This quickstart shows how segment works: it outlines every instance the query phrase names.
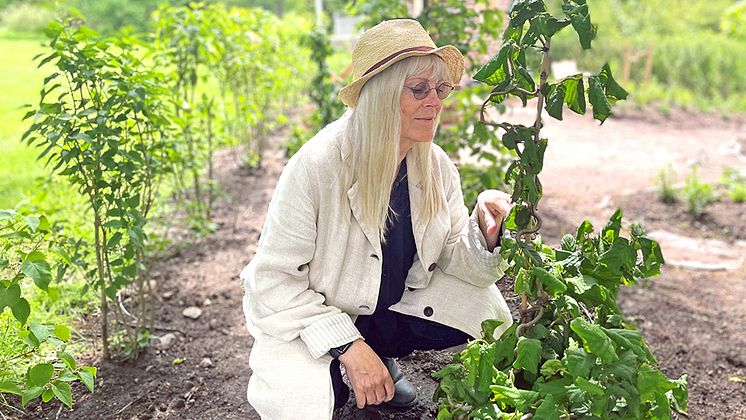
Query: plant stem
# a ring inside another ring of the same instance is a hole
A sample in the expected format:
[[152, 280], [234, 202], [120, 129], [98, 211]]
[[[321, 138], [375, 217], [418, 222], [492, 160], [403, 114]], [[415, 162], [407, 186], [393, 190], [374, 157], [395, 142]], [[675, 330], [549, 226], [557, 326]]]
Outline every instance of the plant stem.
[[94, 227], [96, 254], [97, 266], [100, 282], [100, 293], [102, 317], [102, 330], [103, 352], [103, 356], [105, 360], [110, 358], [108, 342], [108, 314], [107, 299], [105, 291], [106, 289], [105, 285], [106, 285], [102, 254], [102, 248], [100, 235], [101, 225], [101, 221], [98, 209], [94, 207]]

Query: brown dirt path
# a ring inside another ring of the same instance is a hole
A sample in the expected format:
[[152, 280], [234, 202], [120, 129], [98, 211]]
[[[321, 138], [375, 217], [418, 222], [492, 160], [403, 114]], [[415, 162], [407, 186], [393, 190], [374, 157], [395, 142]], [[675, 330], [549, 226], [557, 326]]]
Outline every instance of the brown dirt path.
[[[255, 174], [242, 169], [233, 153], [226, 150], [217, 157], [217, 174], [225, 193], [216, 210], [217, 235], [192, 243], [151, 270], [158, 289], [158, 325], [175, 331], [155, 331], [156, 336], [173, 332], [177, 339], [168, 349], [150, 348], [139, 361], [123, 363], [90, 361], [100, 367], [96, 393], [88, 394], [79, 387], [73, 412], [55, 402], [44, 406], [31, 405], [27, 419], [253, 419], [259, 418], [246, 401], [245, 392], [249, 374], [248, 357], [251, 343], [241, 309], [242, 292], [237, 275], [253, 255], [268, 202], [283, 163], [280, 154], [265, 155], [264, 168]], [[708, 180], [717, 179], [724, 165], [745, 165], [732, 146], [746, 135], [740, 123], [682, 114], [671, 120], [640, 113], [609, 121], [600, 128], [590, 119], [567, 114], [564, 122], [548, 121], [546, 135], [551, 139], [543, 175], [545, 198], [542, 204], [546, 223], [543, 232], [547, 241], [555, 244], [563, 233], [570, 231], [584, 218], [591, 218], [597, 228], [616, 205], [624, 204], [659, 226], [678, 226], [667, 219], [660, 208], [647, 209], [630, 205], [629, 199], [653, 200], [649, 191], [656, 173], [672, 161], [681, 179], [689, 172], [682, 167], [697, 159], [702, 165], [701, 175]], [[730, 376], [746, 377], [746, 271], [709, 273], [666, 269], [661, 278], [624, 292], [620, 301], [625, 314], [641, 328], [664, 371], [670, 375], [690, 374], [690, 419], [746, 419], [746, 384], [728, 380]], [[419, 404], [406, 412], [373, 409], [357, 410], [351, 402], [334, 417], [338, 419], [432, 419], [436, 409], [430, 398], [436, 383], [428, 375], [450, 360], [451, 356], [442, 352], [417, 352], [400, 364], [420, 390]], [[198, 306], [204, 311], [198, 320], [189, 320], [180, 313], [188, 306]], [[275, 133], [272, 144], [279, 144], [288, 130]], [[692, 224], [684, 233], [699, 232]], [[517, 118], [526, 117], [523, 111], [514, 111]], [[175, 358], [184, 359], [182, 364], [172, 364]]]

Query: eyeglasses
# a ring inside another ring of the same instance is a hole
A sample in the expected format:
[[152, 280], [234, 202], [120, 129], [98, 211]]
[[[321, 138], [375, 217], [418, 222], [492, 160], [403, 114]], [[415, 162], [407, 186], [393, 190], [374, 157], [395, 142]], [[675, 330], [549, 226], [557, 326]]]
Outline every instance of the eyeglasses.
[[430, 88], [429, 82], [423, 81], [412, 87], [407, 86], [403, 86], [411, 91], [415, 99], [422, 100], [426, 98], [431, 90], [435, 89], [437, 94], [438, 98], [442, 100], [447, 98], [454, 89], [455, 87], [445, 82], [440, 84], [434, 88]]

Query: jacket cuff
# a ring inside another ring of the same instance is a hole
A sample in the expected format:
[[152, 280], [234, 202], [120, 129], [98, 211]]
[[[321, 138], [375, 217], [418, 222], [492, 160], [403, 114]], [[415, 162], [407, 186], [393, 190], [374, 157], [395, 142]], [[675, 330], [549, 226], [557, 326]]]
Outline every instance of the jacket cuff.
[[471, 251], [476, 261], [486, 268], [503, 272], [507, 271], [508, 266], [507, 262], [500, 256], [500, 250], [501, 238], [504, 232], [504, 222], [501, 224], [498, 236], [498, 241], [497, 245], [492, 252], [488, 251], [486, 241], [479, 227], [476, 207], [470, 216], [468, 224], [468, 231], [467, 235]]
[[328, 353], [329, 349], [351, 342], [362, 337], [349, 315], [345, 313], [340, 313], [334, 315], [328, 316], [312, 323], [307, 327], [301, 331], [300, 336], [305, 343], [312, 357], [316, 359]]

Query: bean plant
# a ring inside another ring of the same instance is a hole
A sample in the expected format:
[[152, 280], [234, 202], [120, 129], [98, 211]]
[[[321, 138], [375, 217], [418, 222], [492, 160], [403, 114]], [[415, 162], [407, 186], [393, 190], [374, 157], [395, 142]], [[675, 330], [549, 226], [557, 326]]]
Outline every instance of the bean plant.
[[[608, 65], [589, 78], [579, 73], [551, 83], [548, 76], [551, 37], [563, 28], [573, 27], [584, 50], [590, 48], [597, 29], [592, 23], [586, 0], [563, 0], [563, 17], [551, 16], [542, 0], [518, 0], [513, 3], [500, 51], [475, 74], [476, 80], [492, 88], [484, 102], [477, 135], [488, 145], [494, 140], [485, 127], [489, 126], [502, 130], [502, 145], [517, 154], [504, 176], [514, 187], [512, 197], [514, 205], [505, 223], [512, 236], [503, 238], [501, 253], [511, 265], [508, 272], [514, 279], [515, 292], [520, 295], [519, 319], [498, 337], [493, 336], [501, 321], [490, 320], [483, 322], [483, 337], [473, 341], [453, 361], [434, 375], [440, 381], [433, 398], [440, 403], [438, 419], [484, 419], [637, 418], [670, 419], [672, 409], [684, 412], [687, 408], [686, 375], [671, 380], [657, 368], [657, 362], [638, 331], [625, 321], [617, 302], [621, 285], [631, 286], [641, 279], [659, 275], [664, 260], [658, 243], [645, 235], [641, 225], [632, 224], [629, 238], [622, 236], [622, 212], [618, 209], [597, 235], [587, 219], [580, 225], [574, 235], [564, 235], [558, 248], [547, 247], [538, 235], [542, 222], [537, 208], [543, 192], [539, 178], [548, 141], [541, 137], [543, 111], [561, 121], [564, 107], [583, 115], [589, 103], [594, 117], [602, 123], [611, 115], [611, 104], [627, 97], [626, 91], [617, 84]], [[532, 125], [493, 122], [487, 109], [502, 103], [509, 97], [516, 97], [526, 105], [530, 99], [536, 103], [536, 118]], [[530, 54], [539, 54], [540, 74], [533, 74], [528, 65]]]
[[715, 195], [713, 185], [700, 179], [698, 173], [699, 167], [695, 165], [692, 168], [690, 174], [686, 177], [682, 192], [686, 206], [686, 211], [696, 217], [700, 217], [705, 213], [705, 208], [715, 200]]
[[311, 59], [316, 66], [316, 74], [311, 82], [309, 95], [316, 108], [307, 120], [308, 129], [304, 130], [296, 127], [293, 135], [288, 142], [285, 154], [289, 157], [296, 153], [304, 142], [325, 126], [343, 114], [344, 108], [343, 103], [337, 99], [337, 94], [341, 86], [336, 85], [333, 81], [327, 60], [334, 52], [329, 37], [331, 28], [317, 28], [301, 38], [302, 44], [309, 51]]
[[[180, 139], [169, 152], [172, 158], [173, 178], [176, 187], [175, 194], [180, 208], [184, 209], [193, 228], [203, 230], [209, 223], [215, 184], [213, 177], [212, 157], [217, 145], [214, 131], [210, 129], [213, 125], [215, 99], [206, 92], [198, 92], [210, 59], [206, 50], [218, 40], [209, 28], [214, 27], [215, 15], [213, 8], [197, 7], [177, 7], [163, 6], [155, 12], [154, 54], [155, 59], [167, 75], [175, 133]], [[203, 170], [206, 164], [208, 168], [208, 177], [204, 181]]]
[[[130, 353], [136, 357], [148, 326], [152, 324], [153, 308], [148, 303], [149, 283], [143, 280], [144, 254], [147, 237], [145, 227], [163, 175], [168, 171], [169, 125], [162, 77], [145, 66], [136, 55], [134, 45], [127, 39], [104, 38], [82, 24], [78, 17], [51, 22], [46, 32], [53, 52], [39, 57], [40, 65], [52, 63], [57, 70], [45, 78], [38, 105], [24, 116], [34, 121], [22, 138], [40, 149], [39, 159], [44, 159], [53, 172], [66, 178], [85, 199], [90, 208], [90, 220], [94, 235], [95, 267], [86, 273], [92, 287], [99, 292], [104, 359], [110, 357], [110, 326], [123, 333]], [[125, 295], [121, 293], [126, 287], [132, 289]]]
[[[19, 397], [23, 407], [33, 400], [40, 397], [44, 403], [56, 398], [69, 407], [73, 406], [70, 382], [80, 381], [92, 392], [97, 371], [95, 367], [79, 365], [67, 349], [71, 338], [71, 329], [68, 325], [36, 321], [26, 296], [32, 283], [51, 300], [56, 299], [57, 289], [53, 286], [60, 281], [73, 263], [73, 259], [57, 239], [46, 217], [9, 210], [0, 210], [0, 314], [3, 331], [0, 341], [0, 349], [17, 349], [15, 354], [0, 354], [0, 406], [13, 407], [5, 402], [4, 395], [13, 394]], [[8, 308], [16, 323], [6, 318]]]
[[154, 13], [153, 55], [167, 76], [177, 134], [180, 140], [170, 152], [173, 158], [173, 173], [179, 207], [186, 209], [192, 228], [199, 231], [211, 230], [210, 216], [216, 194], [213, 164], [213, 155], [218, 148], [227, 144], [243, 146], [246, 151], [243, 160], [249, 167], [256, 168], [262, 163], [260, 158], [268, 132], [284, 119], [282, 113], [298, 88], [300, 68], [293, 46], [297, 44], [298, 31], [261, 9], [226, 9], [224, 5], [191, 2], [181, 6], [163, 6]]

